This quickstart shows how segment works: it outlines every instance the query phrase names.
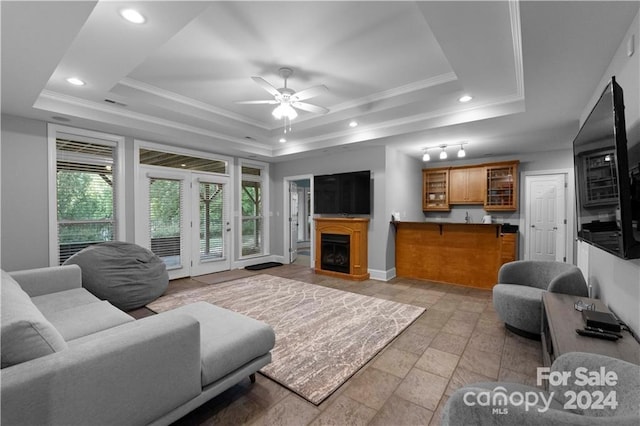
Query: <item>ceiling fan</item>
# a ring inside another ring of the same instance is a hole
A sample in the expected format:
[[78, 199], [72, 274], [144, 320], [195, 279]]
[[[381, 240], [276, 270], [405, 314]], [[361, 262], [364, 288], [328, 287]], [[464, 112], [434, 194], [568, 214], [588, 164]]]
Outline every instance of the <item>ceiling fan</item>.
[[284, 80], [284, 87], [278, 89], [260, 77], [251, 77], [255, 82], [274, 97], [274, 99], [268, 100], [260, 100], [236, 101], [237, 104], [265, 104], [278, 105], [272, 112], [273, 116], [278, 120], [285, 119], [285, 133], [291, 130], [290, 122], [297, 117], [296, 109], [314, 113], [325, 114], [330, 111], [326, 108], [308, 103], [303, 101], [327, 92], [327, 87], [323, 85], [314, 86], [304, 90], [297, 92], [287, 87], [287, 80], [293, 74], [293, 70], [289, 68], [284, 67], [279, 69], [279, 74]]

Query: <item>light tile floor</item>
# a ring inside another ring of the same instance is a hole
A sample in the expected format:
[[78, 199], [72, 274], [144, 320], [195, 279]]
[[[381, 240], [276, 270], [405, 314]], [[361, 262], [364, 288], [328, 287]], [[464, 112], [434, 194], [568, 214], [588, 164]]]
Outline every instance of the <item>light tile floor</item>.
[[[459, 387], [473, 382], [503, 380], [535, 385], [536, 368], [542, 364], [540, 342], [525, 339], [506, 330], [493, 309], [490, 291], [418, 280], [398, 278], [386, 283], [372, 280], [353, 282], [315, 274], [306, 266], [286, 265], [259, 272], [405, 303], [426, 307], [427, 311], [323, 403], [315, 406], [278, 384], [258, 373], [255, 385], [246, 379], [177, 422], [177, 425], [369, 425], [439, 425], [441, 411], [449, 396]], [[173, 292], [206, 285], [193, 279], [172, 281], [168, 291]]]

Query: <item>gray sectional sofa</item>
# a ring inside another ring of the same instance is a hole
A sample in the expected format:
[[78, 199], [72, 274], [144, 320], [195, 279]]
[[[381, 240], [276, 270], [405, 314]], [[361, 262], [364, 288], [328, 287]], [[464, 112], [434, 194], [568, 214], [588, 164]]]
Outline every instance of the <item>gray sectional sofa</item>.
[[82, 287], [81, 269], [72, 265], [8, 273], [2, 271], [1, 350], [2, 354], [1, 387], [1, 424], [6, 425], [84, 425], [88, 424], [117, 425], [169, 424], [245, 378], [255, 378], [255, 372], [270, 362], [275, 339], [274, 331], [269, 325], [242, 315], [204, 302], [187, 305], [171, 311], [137, 320], [104, 301], [98, 299]]

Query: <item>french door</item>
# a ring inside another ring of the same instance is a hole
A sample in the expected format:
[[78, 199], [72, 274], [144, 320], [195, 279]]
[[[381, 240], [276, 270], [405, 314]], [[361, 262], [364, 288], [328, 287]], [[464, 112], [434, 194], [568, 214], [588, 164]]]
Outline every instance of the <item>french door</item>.
[[151, 166], [140, 166], [139, 185], [140, 194], [137, 198], [136, 221], [136, 243], [150, 249], [165, 262], [171, 279], [205, 274], [230, 269], [230, 244], [231, 240], [229, 177], [212, 174], [177, 170]]

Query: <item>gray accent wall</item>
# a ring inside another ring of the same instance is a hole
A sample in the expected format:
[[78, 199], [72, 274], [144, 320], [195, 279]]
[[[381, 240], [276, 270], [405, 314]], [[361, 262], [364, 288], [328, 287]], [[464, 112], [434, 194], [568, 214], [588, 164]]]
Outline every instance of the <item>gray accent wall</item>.
[[[386, 181], [386, 219], [390, 221], [392, 213], [399, 213], [400, 221], [424, 221], [424, 215], [422, 209], [422, 163], [421, 158], [411, 157], [392, 148], [387, 148], [385, 161], [387, 166]], [[395, 229], [391, 224], [388, 228], [386, 250], [386, 265], [390, 275], [395, 275]]]

